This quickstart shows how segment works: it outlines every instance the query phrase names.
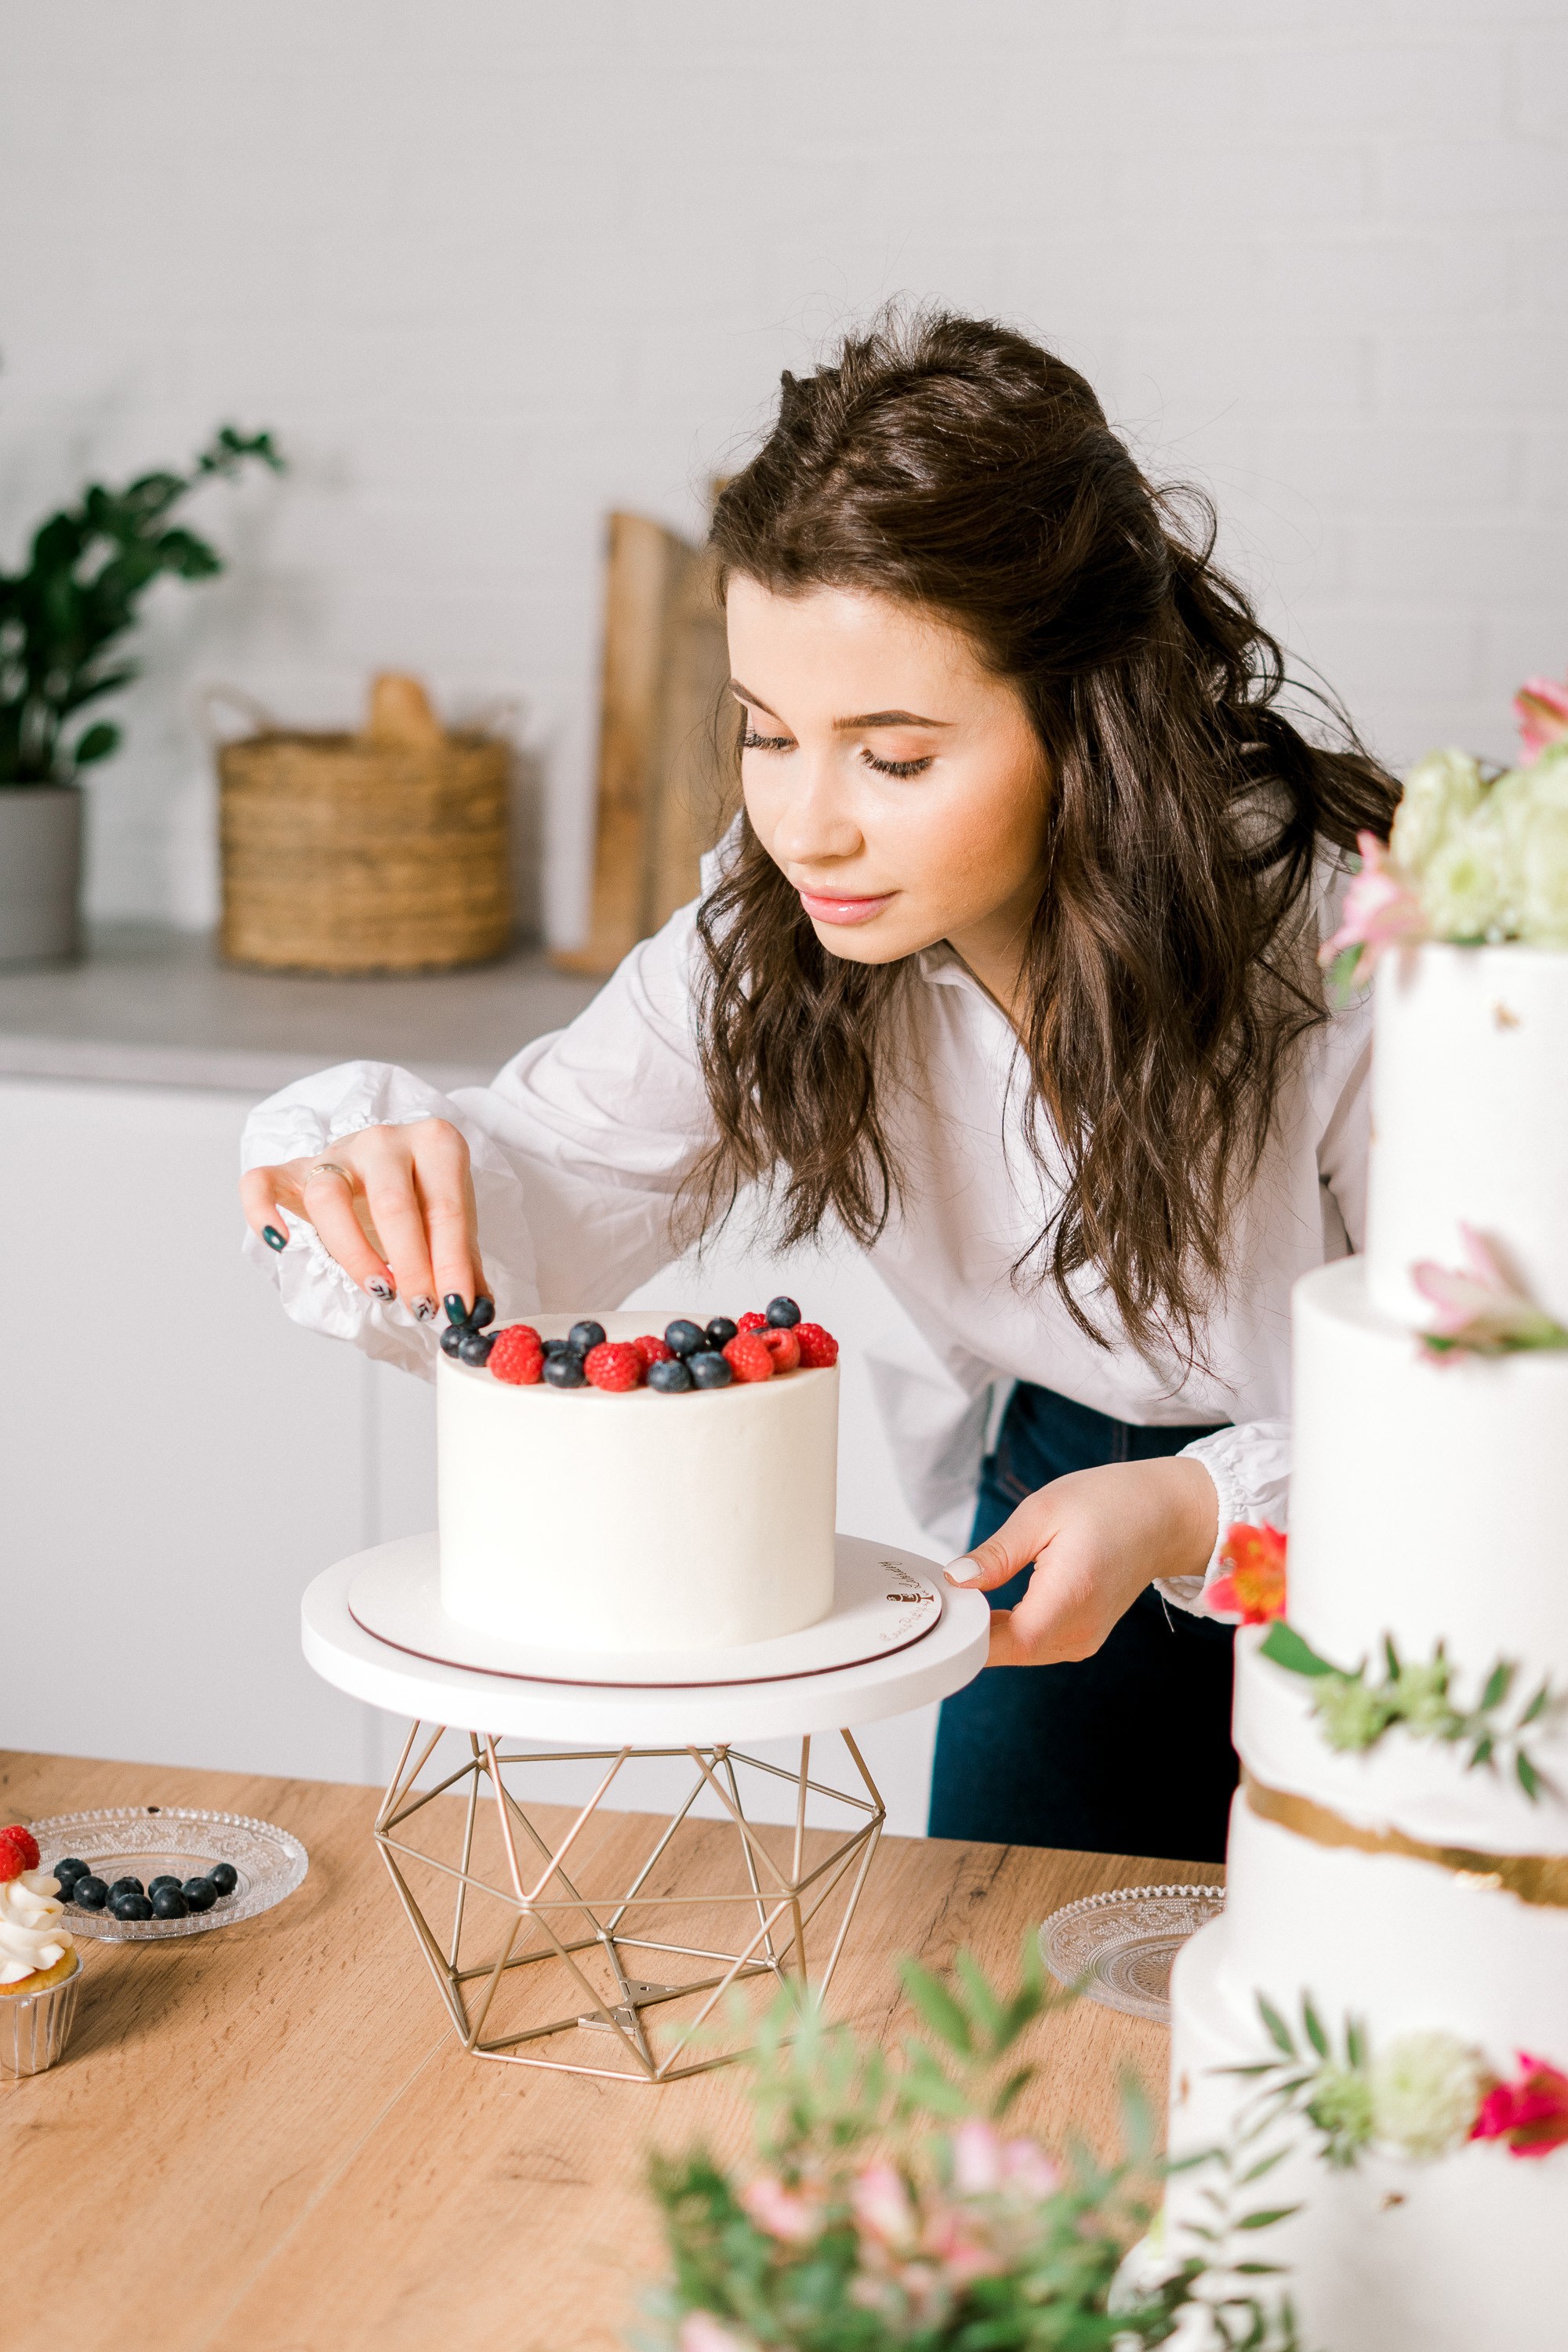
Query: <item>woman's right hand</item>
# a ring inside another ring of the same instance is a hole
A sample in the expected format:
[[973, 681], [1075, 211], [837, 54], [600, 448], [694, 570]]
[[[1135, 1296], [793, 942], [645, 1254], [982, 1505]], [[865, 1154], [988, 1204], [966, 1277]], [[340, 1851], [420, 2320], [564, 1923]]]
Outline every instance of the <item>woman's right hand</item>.
[[468, 1309], [488, 1289], [479, 1249], [477, 1214], [468, 1145], [460, 1132], [447, 1120], [428, 1118], [402, 1125], [371, 1126], [331, 1144], [321, 1156], [251, 1169], [240, 1180], [241, 1201], [252, 1233], [276, 1249], [285, 1230], [279, 1212], [283, 1209], [312, 1224], [331, 1255], [370, 1296], [384, 1299], [399, 1294], [420, 1321], [435, 1319], [438, 1303], [456, 1295]]

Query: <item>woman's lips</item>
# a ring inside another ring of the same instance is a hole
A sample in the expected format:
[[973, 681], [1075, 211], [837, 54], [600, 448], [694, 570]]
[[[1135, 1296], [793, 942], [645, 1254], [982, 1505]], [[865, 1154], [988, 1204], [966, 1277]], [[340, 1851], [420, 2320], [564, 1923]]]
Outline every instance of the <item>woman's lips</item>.
[[798, 893], [804, 909], [813, 921], [837, 926], [856, 925], [869, 921], [890, 904], [893, 893], [872, 897], [860, 897], [815, 891], [800, 886]]

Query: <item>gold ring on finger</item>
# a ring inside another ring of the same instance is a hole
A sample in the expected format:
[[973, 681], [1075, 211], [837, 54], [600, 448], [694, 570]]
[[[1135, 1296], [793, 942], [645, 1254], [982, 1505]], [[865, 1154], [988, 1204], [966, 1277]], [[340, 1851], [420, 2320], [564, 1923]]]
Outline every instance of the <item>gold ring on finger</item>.
[[312, 1164], [309, 1172], [310, 1179], [329, 1175], [338, 1177], [352, 1187], [353, 1180], [350, 1171], [338, 1163], [323, 1160]]

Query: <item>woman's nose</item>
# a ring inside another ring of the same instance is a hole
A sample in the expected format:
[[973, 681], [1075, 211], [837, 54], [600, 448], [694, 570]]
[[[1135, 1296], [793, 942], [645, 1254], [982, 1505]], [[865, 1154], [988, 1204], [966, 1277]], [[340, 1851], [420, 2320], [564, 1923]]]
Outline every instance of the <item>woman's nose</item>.
[[807, 755], [792, 763], [795, 770], [773, 835], [773, 854], [783, 862], [802, 866], [852, 858], [864, 845], [863, 835], [835, 773], [833, 761], [814, 761]]

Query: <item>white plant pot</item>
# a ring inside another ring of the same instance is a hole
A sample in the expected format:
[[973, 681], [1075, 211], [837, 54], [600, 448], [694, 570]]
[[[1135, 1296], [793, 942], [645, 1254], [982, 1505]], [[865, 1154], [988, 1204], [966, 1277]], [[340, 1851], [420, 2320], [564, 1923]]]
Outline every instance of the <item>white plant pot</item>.
[[70, 961], [80, 952], [79, 899], [83, 794], [75, 785], [0, 786], [0, 968]]

